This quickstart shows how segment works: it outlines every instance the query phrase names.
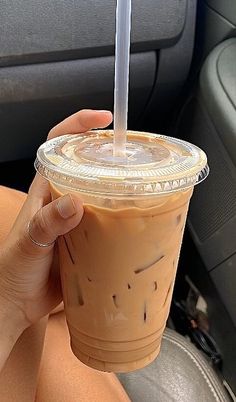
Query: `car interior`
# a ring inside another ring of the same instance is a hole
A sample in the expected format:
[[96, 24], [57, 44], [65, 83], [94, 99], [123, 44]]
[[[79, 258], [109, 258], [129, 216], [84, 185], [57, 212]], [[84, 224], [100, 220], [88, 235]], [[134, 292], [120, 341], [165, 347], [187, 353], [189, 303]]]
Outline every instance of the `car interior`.
[[[236, 400], [236, 160], [236, 0], [132, 0], [132, 36], [130, 72], [129, 129], [163, 134], [181, 138], [197, 145], [207, 153], [210, 167], [210, 177], [195, 190], [191, 204], [187, 227], [185, 233], [171, 309], [159, 362], [137, 373], [123, 374], [119, 377], [132, 401], [219, 401]], [[1, 2], [0, 24], [1, 28], [0, 69], [0, 123], [1, 137], [0, 160], [0, 184], [21, 190], [26, 192], [34, 175], [34, 161], [37, 149], [45, 140], [49, 129], [69, 115], [83, 108], [113, 110], [115, 18], [116, 0], [43, 1], [38, 2], [15, 0]], [[190, 366], [194, 360], [198, 375]]]

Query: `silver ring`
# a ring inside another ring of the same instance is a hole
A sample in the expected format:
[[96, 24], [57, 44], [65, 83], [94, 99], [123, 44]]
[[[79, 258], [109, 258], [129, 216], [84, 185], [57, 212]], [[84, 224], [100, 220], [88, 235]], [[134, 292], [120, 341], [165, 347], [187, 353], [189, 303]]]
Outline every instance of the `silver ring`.
[[33, 238], [31, 234], [30, 229], [31, 222], [29, 222], [27, 227], [28, 235], [31, 241], [37, 246], [43, 248], [47, 248], [53, 245], [54, 245], [55, 241], [50, 242], [46, 243], [43, 243], [39, 242]]

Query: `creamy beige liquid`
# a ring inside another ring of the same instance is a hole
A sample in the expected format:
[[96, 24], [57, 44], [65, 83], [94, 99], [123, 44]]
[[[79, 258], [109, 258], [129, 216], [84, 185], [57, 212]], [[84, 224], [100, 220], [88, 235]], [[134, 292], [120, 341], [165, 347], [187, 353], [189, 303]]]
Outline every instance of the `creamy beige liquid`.
[[[145, 199], [137, 201], [104, 200], [77, 194], [83, 199], [85, 212], [81, 224], [69, 234], [59, 239], [61, 275], [66, 315], [71, 337], [71, 344], [73, 352], [82, 362], [98, 370], [120, 372], [127, 372], [143, 367], [151, 362], [159, 353], [162, 336], [168, 317], [181, 245], [189, 203], [193, 189], [182, 192], [177, 192], [171, 195]], [[53, 199], [59, 197], [63, 192], [52, 186]]]

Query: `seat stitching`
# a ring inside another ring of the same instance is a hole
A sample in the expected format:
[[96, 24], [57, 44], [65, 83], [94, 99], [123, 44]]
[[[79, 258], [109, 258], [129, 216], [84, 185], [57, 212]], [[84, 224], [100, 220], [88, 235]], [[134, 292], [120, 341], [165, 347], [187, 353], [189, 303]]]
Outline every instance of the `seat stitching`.
[[226, 399], [220, 400], [209, 378], [206, 373], [201, 366], [201, 364], [199, 363], [194, 355], [182, 345], [176, 341], [174, 340], [166, 334], [164, 336], [169, 342], [174, 344], [186, 353], [194, 363], [202, 374], [211, 391], [214, 396], [214, 397], [217, 402], [221, 402]]
[[174, 344], [177, 346], [187, 354], [197, 367], [203, 376], [206, 381], [207, 385], [208, 383], [209, 388], [214, 396], [216, 401], [219, 402], [219, 399], [217, 394], [215, 390], [208, 377], [204, 371], [199, 363], [193, 355], [182, 345], [170, 338], [166, 338], [169, 342]]

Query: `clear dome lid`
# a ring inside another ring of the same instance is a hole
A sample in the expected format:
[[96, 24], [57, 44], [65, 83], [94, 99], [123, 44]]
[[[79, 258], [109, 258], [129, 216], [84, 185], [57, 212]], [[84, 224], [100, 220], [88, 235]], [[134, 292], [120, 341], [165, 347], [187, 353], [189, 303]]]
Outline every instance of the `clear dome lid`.
[[67, 135], [50, 140], [43, 144], [38, 150], [35, 165], [36, 170], [44, 177], [56, 185], [63, 186], [69, 189], [90, 193], [96, 193], [107, 196], [138, 196], [170, 193], [190, 188], [204, 180], [209, 174], [206, 154], [199, 148], [187, 142], [173, 138], [155, 134], [128, 131], [127, 154], [123, 157], [113, 157], [113, 131], [105, 130], [98, 130], [76, 135]]

